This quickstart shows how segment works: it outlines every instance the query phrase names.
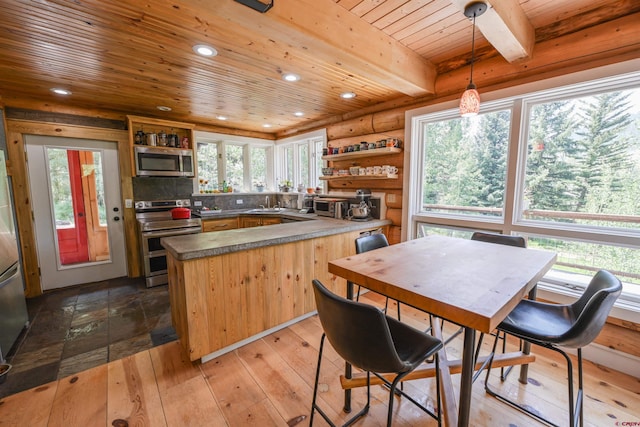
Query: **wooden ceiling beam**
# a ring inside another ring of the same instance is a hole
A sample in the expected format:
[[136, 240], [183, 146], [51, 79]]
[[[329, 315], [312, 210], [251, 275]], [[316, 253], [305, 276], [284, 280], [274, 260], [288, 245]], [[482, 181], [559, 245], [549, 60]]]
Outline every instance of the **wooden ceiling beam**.
[[[411, 96], [421, 96], [435, 93], [436, 67], [424, 58], [331, 0], [277, 0], [274, 6], [264, 14], [260, 14], [232, 0], [219, 1], [202, 3], [203, 8], [210, 9], [212, 14], [223, 17], [228, 23], [283, 43], [298, 55], [324, 61], [332, 67], [338, 67], [356, 76], [362, 76], [369, 80]], [[287, 53], [283, 52], [277, 56], [286, 57]]]
[[[510, 63], [531, 57], [535, 43], [535, 30], [519, 3], [513, 0], [484, 0], [488, 7], [484, 14], [476, 19], [476, 26], [493, 47]], [[467, 0], [452, 0], [450, 1], [464, 12], [465, 7], [473, 1]]]

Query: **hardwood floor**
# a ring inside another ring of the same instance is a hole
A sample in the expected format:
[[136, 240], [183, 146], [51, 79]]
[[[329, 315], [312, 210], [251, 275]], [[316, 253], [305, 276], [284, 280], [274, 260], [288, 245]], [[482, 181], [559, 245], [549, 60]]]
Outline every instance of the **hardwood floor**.
[[[309, 414], [319, 341], [322, 331], [318, 318], [314, 316], [204, 364], [190, 363], [176, 342], [168, 343], [5, 398], [0, 401], [0, 426], [117, 426], [304, 426], [309, 424]], [[640, 383], [638, 379], [586, 362], [585, 367], [585, 426], [637, 425], [640, 420]], [[530, 406], [550, 416], [561, 425], [568, 425], [564, 365], [554, 353], [534, 348], [538, 359], [530, 368], [530, 381], [526, 386], [518, 384], [516, 371], [502, 387], [510, 396], [523, 399]], [[475, 382], [471, 416], [473, 426], [532, 426], [539, 425], [532, 419], [499, 402], [485, 393], [482, 378]], [[343, 394], [338, 377], [345, 367], [338, 355], [329, 347], [325, 351], [319, 396], [326, 411], [337, 423], [349, 416], [342, 412]], [[437, 424], [405, 399], [396, 398], [393, 426], [431, 426]], [[371, 412], [355, 425], [368, 426], [386, 425], [387, 390], [379, 386], [373, 386]], [[405, 382], [405, 388], [422, 402], [432, 403], [435, 396], [432, 379]], [[403, 320], [419, 327], [425, 326], [428, 320], [424, 314], [402, 306]], [[354, 411], [364, 402], [364, 389], [354, 390]], [[460, 354], [460, 343], [456, 340], [446, 348], [452, 358]], [[384, 300], [376, 295], [364, 295], [362, 300], [381, 305]], [[322, 426], [327, 424], [317, 415], [314, 425]], [[495, 377], [493, 383], [499, 385], [499, 380]], [[454, 376], [456, 388], [458, 376]]]

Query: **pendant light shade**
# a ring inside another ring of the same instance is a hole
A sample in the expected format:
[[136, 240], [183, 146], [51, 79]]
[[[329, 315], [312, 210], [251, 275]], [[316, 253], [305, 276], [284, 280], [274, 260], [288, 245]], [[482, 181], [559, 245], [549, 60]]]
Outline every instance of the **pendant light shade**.
[[469, 117], [474, 116], [478, 114], [480, 109], [480, 96], [474, 85], [469, 85], [463, 94], [460, 101], [460, 115], [463, 117]]
[[469, 18], [473, 18], [472, 43], [472, 53], [471, 64], [470, 81], [460, 101], [460, 113], [462, 117], [468, 117], [478, 115], [480, 108], [480, 96], [473, 81], [473, 68], [475, 60], [475, 21], [476, 17], [481, 15], [486, 11], [487, 7], [486, 3], [480, 1], [469, 3], [465, 8], [464, 14]]

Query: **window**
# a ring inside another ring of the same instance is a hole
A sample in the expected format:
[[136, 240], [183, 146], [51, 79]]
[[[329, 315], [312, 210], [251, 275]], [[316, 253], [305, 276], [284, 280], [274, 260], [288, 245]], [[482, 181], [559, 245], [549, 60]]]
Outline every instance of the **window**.
[[278, 141], [280, 164], [278, 170], [278, 181], [280, 185], [287, 181], [295, 188], [301, 185], [304, 187], [314, 187], [321, 186], [320, 178], [323, 165], [322, 157], [322, 149], [326, 144], [326, 135], [324, 130]]
[[422, 204], [421, 210], [427, 212], [501, 217], [504, 205], [504, 197], [511, 111], [507, 109], [482, 114], [471, 119], [453, 118], [447, 117], [443, 120], [426, 121], [422, 123], [424, 161], [423, 166]]
[[218, 182], [218, 144], [212, 143], [197, 143], [197, 157], [199, 192], [202, 193], [211, 193], [214, 189], [218, 189], [222, 186], [222, 181]]
[[259, 186], [274, 189], [274, 181], [273, 142], [259, 139], [203, 132], [196, 132], [198, 172], [198, 187], [196, 191], [202, 193], [209, 193], [222, 190], [224, 182], [235, 191], [256, 191]]
[[544, 279], [548, 286], [581, 292], [596, 271], [602, 268], [612, 271], [624, 282], [623, 299], [640, 308], [640, 217], [640, 73], [635, 73], [572, 86], [552, 89], [483, 103], [482, 114], [470, 119], [459, 118], [457, 110], [435, 111], [429, 114], [415, 114], [411, 119], [410, 182], [418, 183], [409, 190], [409, 238], [439, 233], [467, 238], [474, 229], [526, 236], [529, 247], [552, 250], [558, 254], [558, 261]]

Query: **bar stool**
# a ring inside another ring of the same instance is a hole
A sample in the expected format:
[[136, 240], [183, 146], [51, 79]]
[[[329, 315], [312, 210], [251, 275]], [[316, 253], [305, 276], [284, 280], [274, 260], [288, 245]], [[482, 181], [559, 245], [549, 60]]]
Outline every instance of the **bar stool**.
[[[563, 355], [567, 363], [568, 379], [569, 414], [570, 426], [576, 426], [579, 420], [581, 427], [583, 423], [583, 393], [582, 348], [592, 342], [601, 331], [616, 300], [621, 293], [622, 287], [621, 281], [608, 271], [600, 270], [593, 278], [581, 297], [572, 304], [552, 304], [531, 300], [522, 300], [509, 314], [498, 327], [499, 330], [533, 344], [547, 348]], [[485, 384], [486, 392], [517, 409], [549, 425], [556, 425], [542, 416], [496, 392], [489, 386], [489, 377], [498, 337], [497, 336], [489, 360]], [[577, 349], [578, 377], [578, 391], [574, 404], [573, 368], [571, 358], [560, 347]]]
[[[373, 234], [366, 236], [360, 237], [355, 240], [356, 253], [358, 254], [385, 247], [389, 246], [388, 240], [384, 234], [380, 233], [378, 234]], [[357, 284], [357, 289], [355, 295], [355, 300], [358, 301], [360, 293], [361, 286]], [[396, 301], [397, 305], [397, 317], [400, 321], [400, 303]], [[388, 306], [389, 297], [386, 297], [385, 302], [385, 307], [384, 311], [386, 314]]]
[[[338, 354], [347, 362], [367, 372], [367, 402], [363, 409], [348, 420], [343, 426], [348, 426], [367, 413], [370, 406], [370, 374], [372, 373], [382, 380], [390, 389], [387, 422], [387, 426], [391, 426], [393, 411], [394, 394], [401, 394], [438, 421], [441, 426], [440, 401], [440, 381], [437, 352], [444, 346], [440, 340], [386, 315], [376, 307], [343, 298], [332, 293], [318, 280], [313, 280], [313, 285], [318, 314], [324, 331], [321, 339], [315, 380], [312, 407], [309, 423], [312, 427], [315, 410], [332, 426], [336, 426], [317, 404], [317, 394], [324, 343], [326, 338]], [[436, 373], [437, 413], [432, 412], [403, 391], [396, 388], [397, 384], [407, 375], [431, 356], [435, 357]], [[396, 373], [395, 379], [389, 383], [380, 373]]]

